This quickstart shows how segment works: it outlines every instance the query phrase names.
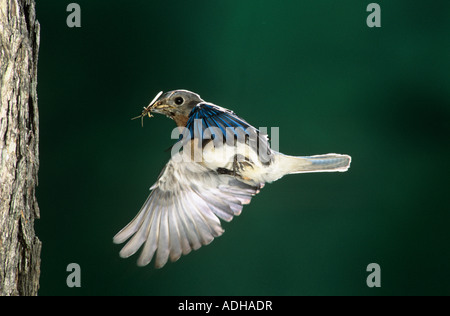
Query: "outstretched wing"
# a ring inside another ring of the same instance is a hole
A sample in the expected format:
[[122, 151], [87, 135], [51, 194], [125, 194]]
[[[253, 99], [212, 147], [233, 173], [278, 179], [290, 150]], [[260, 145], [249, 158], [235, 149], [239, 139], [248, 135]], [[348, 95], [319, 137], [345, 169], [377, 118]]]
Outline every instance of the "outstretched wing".
[[240, 215], [243, 205], [250, 203], [252, 196], [258, 193], [262, 185], [254, 186], [244, 183], [229, 175], [218, 173], [192, 161], [182, 161], [179, 153], [168, 162], [154, 186], [152, 187], [152, 191], [136, 217], [113, 238], [114, 243], [122, 243], [131, 237], [120, 252], [120, 256], [125, 258], [131, 256], [143, 245], [142, 251], [138, 260], [138, 265], [143, 266], [149, 264], [156, 252], [155, 267], [159, 268], [164, 266], [168, 260], [175, 261], [190, 252], [210, 243], [215, 237], [219, 236], [224, 232], [218, 218], [229, 221], [236, 215]]

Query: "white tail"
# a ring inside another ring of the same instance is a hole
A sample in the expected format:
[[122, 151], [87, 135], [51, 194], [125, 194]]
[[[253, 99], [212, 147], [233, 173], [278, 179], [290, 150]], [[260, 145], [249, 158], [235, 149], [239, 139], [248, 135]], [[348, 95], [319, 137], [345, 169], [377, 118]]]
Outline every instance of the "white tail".
[[287, 174], [303, 173], [318, 172], [343, 172], [347, 171], [350, 166], [351, 161], [351, 157], [347, 155], [335, 154], [329, 154], [310, 156], [290, 156], [281, 154], [278, 156], [279, 160], [279, 168], [283, 170]]

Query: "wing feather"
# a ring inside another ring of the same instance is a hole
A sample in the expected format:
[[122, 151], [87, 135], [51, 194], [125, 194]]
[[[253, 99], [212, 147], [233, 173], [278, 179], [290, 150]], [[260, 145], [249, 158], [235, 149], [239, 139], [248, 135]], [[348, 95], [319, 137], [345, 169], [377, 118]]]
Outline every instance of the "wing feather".
[[177, 212], [175, 211], [173, 212], [167, 212], [168, 214], [169, 229], [170, 247], [170, 260], [173, 262], [179, 259], [181, 256], [183, 252], [182, 251], [181, 239], [182, 239], [178, 226], [177, 221]]
[[192, 218], [192, 216], [190, 211], [185, 209], [183, 205], [185, 197], [181, 195], [180, 199], [176, 202], [180, 208], [180, 212], [181, 222], [184, 226], [187, 237], [187, 241], [188, 241], [191, 249], [196, 250], [200, 248], [201, 247], [201, 243], [199, 239], [197, 229], [195, 224]]
[[142, 227], [141, 230], [146, 231], [147, 235], [147, 239], [145, 243], [137, 263], [140, 266], [144, 266], [148, 264], [152, 259], [157, 248], [157, 242], [159, 234], [159, 227], [160, 217], [161, 213], [160, 208], [156, 208], [153, 212], [153, 219], [150, 226], [146, 227]]
[[157, 248], [157, 252], [155, 262], [155, 267], [159, 268], [160, 267], [164, 266], [167, 261], [169, 257], [170, 250], [169, 245], [170, 240], [169, 237], [169, 227], [168, 216], [169, 212], [166, 208], [161, 211], [161, 216], [159, 228], [158, 244]]
[[152, 187], [152, 191], [136, 217], [115, 236], [113, 240], [116, 244], [128, 241], [119, 253], [123, 257], [129, 257], [142, 247], [138, 261], [138, 265], [143, 266], [154, 260], [155, 267], [159, 268], [164, 266], [168, 260], [175, 261], [192, 250], [197, 250], [203, 245], [207, 245], [224, 232], [219, 219], [230, 221], [235, 216], [240, 214], [244, 205], [249, 203], [252, 197], [259, 192], [260, 186], [253, 186], [239, 181], [232, 176], [219, 173], [195, 162], [172, 158], [163, 170], [157, 182]]
[[[261, 132], [243, 119], [239, 117], [233, 112], [227, 109], [206, 102], [197, 104], [191, 111], [186, 127], [190, 132], [190, 139], [194, 138], [194, 135], [198, 135], [203, 139], [203, 132], [210, 127], [218, 127], [223, 135], [223, 139], [225, 139], [226, 133], [226, 129], [230, 127], [235, 129], [235, 135], [239, 136], [236, 131], [236, 129], [241, 129], [247, 135], [251, 136], [256, 135], [256, 140], [251, 144], [255, 149], [260, 145], [265, 148], [269, 148], [268, 139], [267, 135]], [[201, 120], [202, 125], [196, 124], [196, 120]], [[195, 129], [196, 133], [193, 133]]]

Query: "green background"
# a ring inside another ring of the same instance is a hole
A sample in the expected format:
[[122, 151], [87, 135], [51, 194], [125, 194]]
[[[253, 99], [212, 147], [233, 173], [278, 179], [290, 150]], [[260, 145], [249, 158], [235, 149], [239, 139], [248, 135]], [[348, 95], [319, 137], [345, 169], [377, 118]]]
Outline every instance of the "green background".
[[[76, 1], [81, 7], [81, 28], [69, 28], [66, 24], [68, 1], [37, 0], [37, 15], [41, 28], [38, 87], [40, 115], [40, 163], [38, 195], [42, 218], [36, 222], [38, 237], [43, 240], [40, 295], [393, 295], [450, 294], [449, 168], [450, 104], [450, 1], [377, 1], [381, 7], [381, 28], [369, 28], [366, 24], [368, 1], [241, 1]], [[131, 121], [159, 90], [181, 89], [196, 91], [206, 100], [231, 109], [257, 127], [279, 126], [280, 130], [280, 151], [297, 156], [334, 152], [350, 154], [353, 159], [350, 172], [292, 175], [267, 185], [232, 223], [224, 223], [225, 234], [210, 244], [157, 271], [152, 265], [142, 268], [136, 266], [137, 255], [123, 260], [117, 255], [122, 246], [112, 244], [112, 236], [135, 216], [171, 153], [164, 151], [174, 142], [169, 138], [174, 123], [162, 116], [146, 119], [142, 128], [139, 121]], [[68, 288], [66, 266], [73, 261], [81, 266], [81, 288]], [[381, 288], [368, 288], [366, 266], [373, 261], [381, 266]]]

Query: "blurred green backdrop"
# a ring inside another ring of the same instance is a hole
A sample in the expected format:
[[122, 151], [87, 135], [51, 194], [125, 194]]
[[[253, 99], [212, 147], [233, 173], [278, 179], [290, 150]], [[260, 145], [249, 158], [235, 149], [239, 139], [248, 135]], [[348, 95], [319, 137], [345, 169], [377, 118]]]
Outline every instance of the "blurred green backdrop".
[[[81, 7], [81, 28], [68, 28], [66, 24], [68, 1], [37, 0], [37, 16], [41, 25], [41, 44], [39, 58], [40, 164], [38, 195], [42, 218], [37, 221], [37, 234], [43, 242], [40, 295], [391, 295], [450, 294], [449, 170], [450, 102], [450, 1], [377, 1], [381, 7], [381, 28], [368, 28], [366, 7], [372, 1], [273, 1], [147, 1], [76, 1]], [[163, 151], [173, 143], [169, 135], [175, 123], [161, 116], [145, 120], [143, 129], [138, 121], [130, 121], [159, 91], [180, 88], [196, 91], [206, 100], [231, 109], [256, 126], [280, 126], [280, 150], [288, 154], [305, 155], [334, 152], [351, 154], [353, 161], [349, 172], [289, 176], [265, 187], [239, 217], [224, 225], [226, 233], [211, 244], [159, 270], [136, 267], [137, 256], [124, 260], [117, 255], [121, 247], [112, 243], [112, 236], [135, 216], [171, 153]], [[381, 266], [382, 288], [368, 288], [366, 266], [373, 261]], [[81, 288], [68, 288], [66, 267], [71, 261], [81, 265]]]

